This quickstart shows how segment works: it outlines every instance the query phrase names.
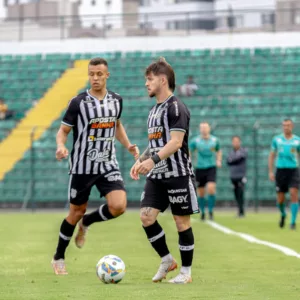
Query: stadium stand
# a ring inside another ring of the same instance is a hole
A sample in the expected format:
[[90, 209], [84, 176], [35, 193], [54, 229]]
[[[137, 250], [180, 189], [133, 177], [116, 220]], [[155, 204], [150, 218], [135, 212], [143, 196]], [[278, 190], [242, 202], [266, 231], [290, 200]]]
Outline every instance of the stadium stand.
[[[110, 53], [61, 54], [24, 56], [0, 56], [0, 91], [11, 108], [20, 112], [28, 111], [32, 106], [32, 100], [41, 99], [15, 127], [18, 120], [0, 122], [0, 128], [12, 132], [0, 143], [0, 173], [5, 177], [0, 184], [1, 202], [18, 202], [28, 199], [43, 202], [66, 202], [68, 181], [67, 170], [67, 161], [57, 163], [54, 158], [55, 146], [55, 135], [60, 123], [61, 115], [69, 100], [86, 86], [86, 60], [97, 55], [108, 59], [111, 76], [108, 86], [123, 96], [124, 102], [122, 120], [133, 143], [137, 143], [142, 150], [147, 145], [145, 120], [153, 101], [148, 99], [144, 86], [144, 70], [146, 65], [159, 56], [164, 56], [175, 69], [178, 83], [183, 83], [188, 75], [193, 75], [199, 89], [193, 97], [182, 98], [191, 111], [191, 136], [198, 134], [198, 123], [204, 120], [210, 122], [214, 134], [220, 138], [222, 148], [226, 156], [231, 144], [231, 135], [236, 134], [241, 136], [243, 143], [249, 150], [247, 199], [270, 200], [274, 198], [274, 189], [267, 177], [267, 157], [272, 136], [280, 132], [280, 121], [286, 117], [292, 117], [297, 126], [300, 98], [299, 74], [300, 56], [300, 48], [262, 48], [254, 49], [182, 50], [177, 51]], [[127, 187], [129, 200], [138, 202], [144, 181], [134, 183], [129, 177], [129, 170], [132, 164], [132, 158], [117, 143], [117, 153]], [[232, 201], [232, 194], [228, 176], [228, 169], [224, 162], [223, 167], [218, 173], [218, 199]], [[30, 131], [22, 132], [20, 128], [42, 126], [35, 134], [33, 146], [30, 150]], [[7, 76], [10, 71], [20, 80], [14, 82]], [[17, 72], [11, 68], [12, 63], [17, 63], [21, 70]], [[92, 199], [97, 200], [99, 194], [93, 189]], [[34, 118], [34, 111], [42, 118]], [[48, 104], [40, 108], [44, 102]], [[62, 90], [68, 93], [61, 94]]]

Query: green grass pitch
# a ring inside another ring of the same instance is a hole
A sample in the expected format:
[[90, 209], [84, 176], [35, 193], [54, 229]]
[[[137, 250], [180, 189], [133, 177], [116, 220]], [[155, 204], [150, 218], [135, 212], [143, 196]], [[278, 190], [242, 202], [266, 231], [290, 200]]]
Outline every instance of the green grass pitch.
[[[226, 235], [197, 220], [199, 215], [193, 217], [193, 227], [195, 238], [195, 247], [192, 284], [181, 286], [166, 283], [155, 284], [150, 281], [156, 271], [160, 261], [147, 240], [140, 223], [138, 211], [130, 211], [117, 220], [96, 224], [90, 228], [84, 249], [76, 249], [73, 239], [67, 251], [66, 259], [69, 276], [55, 277], [50, 262], [56, 246], [60, 224], [65, 213], [0, 213], [0, 234], [1, 238], [0, 255], [0, 300], [11, 300], [90, 299], [136, 299], [140, 300], [159, 299], [198, 299], [221, 300], [263, 300], [300, 299], [299, 279], [300, 275], [300, 260], [294, 257], [289, 257], [280, 252], [261, 245], [252, 244], [235, 236]], [[300, 253], [300, 239], [299, 232], [289, 230], [288, 226], [282, 230], [277, 227], [278, 214], [270, 213], [248, 214], [246, 219], [236, 219], [233, 212], [216, 212], [216, 222], [237, 231], [251, 234], [258, 238], [289, 247]], [[100, 258], [108, 253], [120, 256], [126, 264], [127, 274], [121, 283], [116, 285], [105, 285], [96, 278], [95, 265]], [[166, 233], [168, 245], [172, 253], [179, 262], [178, 237], [171, 214], [165, 213], [159, 220]], [[171, 272], [167, 278], [174, 276], [178, 272]]]

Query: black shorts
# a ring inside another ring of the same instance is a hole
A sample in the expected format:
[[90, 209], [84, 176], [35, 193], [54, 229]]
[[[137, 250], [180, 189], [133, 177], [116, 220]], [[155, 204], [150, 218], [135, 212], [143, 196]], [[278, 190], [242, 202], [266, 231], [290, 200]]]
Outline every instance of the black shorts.
[[209, 167], [211, 168], [203, 169], [196, 169], [196, 177], [197, 187], [205, 187], [208, 182], [216, 182], [216, 167]]
[[276, 169], [276, 174], [275, 178], [276, 184], [276, 191], [284, 193], [288, 192], [289, 188], [299, 188], [300, 179], [299, 176], [299, 172], [298, 168], [295, 169], [287, 168]]
[[100, 197], [105, 196], [110, 192], [116, 190], [125, 190], [123, 179], [119, 170], [112, 170], [105, 174], [94, 175], [82, 174], [71, 174], [70, 177], [68, 193], [68, 198], [71, 204], [77, 205], [81, 205], [87, 202], [92, 188], [95, 185], [100, 193]]
[[187, 215], [194, 214], [199, 212], [197, 201], [197, 197], [196, 193], [195, 184], [193, 178], [189, 176], [184, 176], [182, 177], [171, 178], [165, 179], [155, 179], [147, 178], [145, 186], [141, 198], [141, 207], [148, 207], [155, 208], [163, 212], [167, 209], [170, 204], [171, 210], [173, 215]]

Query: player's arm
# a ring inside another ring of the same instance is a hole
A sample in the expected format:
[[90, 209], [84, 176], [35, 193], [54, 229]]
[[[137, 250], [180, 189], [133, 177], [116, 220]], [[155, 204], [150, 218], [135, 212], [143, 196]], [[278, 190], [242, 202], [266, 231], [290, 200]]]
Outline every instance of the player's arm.
[[56, 159], [60, 161], [62, 159], [67, 157], [68, 155], [68, 150], [65, 145], [67, 140], [68, 135], [70, 132], [72, 127], [62, 124], [59, 129], [56, 138], [57, 149], [56, 154]]
[[220, 149], [220, 145], [218, 140], [215, 148], [216, 152], [216, 166], [220, 168], [222, 165], [222, 150]]
[[274, 173], [273, 170], [274, 163], [276, 156], [277, 146], [276, 141], [277, 140], [273, 139], [271, 147], [271, 149], [268, 160], [269, 179], [272, 181], [276, 180], [275, 179]]
[[148, 146], [143, 153], [140, 156], [132, 167], [130, 171], [130, 175], [132, 179], [137, 180], [139, 180], [139, 175], [137, 171], [140, 164], [144, 161], [150, 158], [151, 156], [150, 148]]
[[146, 160], [151, 157], [150, 149], [148, 146], [145, 150], [140, 156], [138, 160], [140, 162], [142, 162]]
[[136, 144], [132, 145], [130, 142], [124, 127], [120, 119], [117, 120], [116, 129], [116, 138], [131, 154], [137, 159], [139, 155], [139, 150]]
[[145, 175], [150, 171], [152, 170], [154, 166], [162, 160], [166, 159], [179, 150], [182, 146], [183, 141], [185, 133], [186, 132], [178, 131], [171, 131], [170, 134], [171, 138], [169, 142], [156, 154], [150, 158], [147, 159], [141, 163], [136, 167], [136, 172]]

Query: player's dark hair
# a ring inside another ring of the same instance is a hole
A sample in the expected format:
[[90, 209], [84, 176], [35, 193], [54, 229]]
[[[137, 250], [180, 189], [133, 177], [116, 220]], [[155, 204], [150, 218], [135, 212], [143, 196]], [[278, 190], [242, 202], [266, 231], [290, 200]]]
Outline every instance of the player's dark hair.
[[92, 59], [91, 59], [89, 63], [89, 65], [95, 66], [98, 65], [104, 65], [108, 67], [108, 64], [106, 60], [102, 58], [97, 57]]
[[287, 118], [282, 121], [284, 122], [289, 122], [293, 123], [293, 121], [291, 119]]
[[154, 62], [148, 66], [145, 72], [145, 76], [147, 76], [151, 73], [152, 73], [156, 76], [161, 75], [166, 75], [168, 82], [169, 87], [171, 91], [174, 91], [176, 86], [175, 81], [175, 74], [173, 69], [170, 64], [168, 64], [164, 57], [160, 57], [156, 62]]

